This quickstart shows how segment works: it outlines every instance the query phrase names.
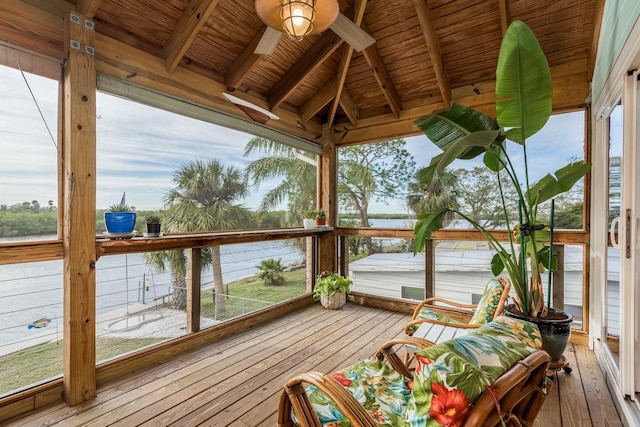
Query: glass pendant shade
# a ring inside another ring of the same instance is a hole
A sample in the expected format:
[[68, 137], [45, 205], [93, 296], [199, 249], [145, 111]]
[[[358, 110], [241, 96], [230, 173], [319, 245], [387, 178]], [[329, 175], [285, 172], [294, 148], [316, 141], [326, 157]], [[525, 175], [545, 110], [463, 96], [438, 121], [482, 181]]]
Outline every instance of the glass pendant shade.
[[280, 11], [280, 16], [282, 20], [282, 26], [287, 35], [291, 38], [297, 40], [301, 40], [313, 30], [313, 22], [316, 15], [315, 6], [316, 0], [282, 0], [282, 5]]

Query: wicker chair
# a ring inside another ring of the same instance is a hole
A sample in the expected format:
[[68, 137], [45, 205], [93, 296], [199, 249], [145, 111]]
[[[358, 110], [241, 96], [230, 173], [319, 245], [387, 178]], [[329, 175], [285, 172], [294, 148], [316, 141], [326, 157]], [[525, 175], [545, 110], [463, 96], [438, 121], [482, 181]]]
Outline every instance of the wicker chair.
[[[549, 359], [548, 353], [536, 346], [528, 356], [516, 361], [485, 388], [465, 411], [462, 426], [521, 426], [532, 425], [544, 401], [547, 389], [547, 370]], [[373, 427], [383, 422], [395, 424], [387, 419], [383, 420], [375, 403], [373, 412], [370, 405], [367, 410], [358, 401], [344, 381], [350, 381], [339, 373], [331, 376], [315, 372], [309, 372], [294, 377], [286, 383], [280, 399], [278, 419], [278, 427], [289, 427], [297, 425], [319, 427], [323, 425], [309, 394], [321, 392], [333, 402], [331, 407], [337, 410], [354, 426]], [[394, 350], [398, 344], [408, 344], [419, 347], [432, 345], [427, 341], [410, 336], [405, 340], [394, 340], [384, 345], [368, 363], [378, 363], [384, 372], [382, 376], [386, 379], [391, 378], [390, 371], [407, 384], [413, 383], [409, 396], [405, 394], [403, 398], [411, 401], [416, 388], [427, 373], [415, 374], [408, 369]], [[434, 355], [449, 347], [444, 343], [420, 351]], [[424, 401], [424, 389], [420, 389], [422, 398], [416, 398], [414, 405], [419, 406], [419, 401]], [[436, 383], [428, 383], [433, 385], [433, 400], [436, 401]], [[464, 338], [469, 343], [475, 333]], [[368, 377], [369, 383], [376, 382], [375, 378]], [[403, 423], [404, 418], [396, 418], [397, 422]], [[427, 407], [426, 414], [434, 417]], [[364, 362], [352, 366], [360, 368]], [[448, 354], [442, 360], [449, 359], [452, 355]], [[385, 402], [387, 397], [383, 396], [380, 401]], [[365, 400], [370, 403], [371, 395]], [[399, 417], [410, 415], [406, 412]], [[478, 366], [478, 371], [482, 371], [482, 367]], [[414, 414], [419, 410], [414, 407]], [[291, 412], [295, 412], [295, 420]], [[360, 394], [360, 400], [365, 398]], [[429, 363], [436, 363], [435, 359]]]
[[[411, 320], [405, 327], [405, 333], [411, 336], [422, 323], [430, 323], [458, 329], [471, 329], [478, 328], [502, 314], [511, 286], [509, 281], [505, 276], [501, 276], [496, 279], [491, 279], [488, 283], [478, 304], [465, 304], [435, 297], [429, 298], [421, 302], [415, 309]], [[442, 305], [433, 305], [434, 301], [458, 309], [464, 309], [457, 312], [448, 310], [445, 315]]]

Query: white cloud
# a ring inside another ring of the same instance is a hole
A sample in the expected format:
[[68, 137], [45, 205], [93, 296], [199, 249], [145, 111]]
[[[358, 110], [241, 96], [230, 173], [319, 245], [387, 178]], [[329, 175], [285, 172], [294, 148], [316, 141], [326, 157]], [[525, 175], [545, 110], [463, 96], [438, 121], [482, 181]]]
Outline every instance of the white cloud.
[[[123, 191], [127, 193], [127, 201], [139, 209], [153, 209], [162, 207], [162, 199], [172, 184], [173, 173], [184, 164], [197, 159], [218, 159], [229, 165], [244, 168], [248, 160], [242, 156], [245, 145], [252, 135], [195, 120], [126, 100], [99, 93], [97, 99], [97, 208], [104, 208], [119, 201]], [[57, 201], [56, 166], [56, 149], [47, 131], [22, 77], [17, 70], [0, 66], [0, 145], [4, 153], [0, 158], [0, 204], [11, 204], [34, 200], [44, 204], [49, 200]], [[545, 173], [554, 171], [565, 164], [572, 157], [582, 155], [584, 113], [578, 112], [552, 117], [545, 129], [529, 141], [529, 160], [531, 179], [536, 180]], [[58, 82], [32, 75], [26, 76], [54, 136], [57, 135]], [[418, 167], [428, 166], [431, 158], [441, 151], [424, 136], [406, 137], [407, 149], [414, 157]], [[406, 209], [402, 200], [390, 200], [387, 204], [371, 201], [370, 213], [404, 213]], [[252, 209], [258, 206], [263, 194], [278, 184], [278, 180], [261, 184], [260, 189], [250, 188], [250, 197], [243, 202]], [[482, 164], [479, 157], [472, 163], [457, 160], [452, 167], [469, 167]], [[510, 150], [516, 160], [520, 157], [516, 150]]]

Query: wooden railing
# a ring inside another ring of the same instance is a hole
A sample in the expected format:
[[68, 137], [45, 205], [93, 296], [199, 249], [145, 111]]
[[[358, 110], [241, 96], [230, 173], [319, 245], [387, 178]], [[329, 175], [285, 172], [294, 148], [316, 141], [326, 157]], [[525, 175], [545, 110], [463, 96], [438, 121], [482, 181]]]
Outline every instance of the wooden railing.
[[[586, 231], [578, 230], [554, 230], [554, 250], [558, 258], [558, 265], [556, 270], [553, 274], [553, 291], [551, 297], [552, 306], [559, 309], [565, 309], [565, 245], [578, 245], [583, 247], [582, 273], [582, 322], [578, 324], [583, 332], [588, 331], [588, 307], [589, 247], [589, 235]], [[437, 284], [435, 278], [435, 258], [436, 252], [435, 247], [436, 241], [468, 241], [472, 242], [485, 241], [479, 232], [473, 230], [448, 229], [435, 232], [432, 239], [426, 242], [424, 254], [416, 255], [424, 257], [425, 267], [425, 279], [424, 288], [426, 297], [435, 296]], [[339, 271], [343, 274], [349, 274], [349, 258], [347, 241], [349, 237], [414, 239], [413, 229], [369, 228], [353, 228], [337, 227], [335, 231], [339, 242]], [[508, 241], [508, 235], [505, 230], [496, 230], [491, 233], [500, 241]]]

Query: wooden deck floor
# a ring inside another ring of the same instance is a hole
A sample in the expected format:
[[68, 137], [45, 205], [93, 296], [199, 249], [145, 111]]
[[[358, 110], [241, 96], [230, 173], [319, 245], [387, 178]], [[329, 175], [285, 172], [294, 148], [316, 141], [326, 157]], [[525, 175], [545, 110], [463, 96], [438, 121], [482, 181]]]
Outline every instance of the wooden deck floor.
[[[101, 387], [95, 400], [71, 408], [61, 403], [43, 408], [3, 425], [22, 426], [59, 425], [64, 426], [132, 426], [143, 425], [166, 426], [274, 426], [280, 390], [283, 383], [294, 374], [309, 370], [331, 372], [370, 355], [385, 341], [400, 335], [408, 315], [348, 304], [340, 311], [324, 310], [318, 305], [250, 330], [243, 334], [231, 337]], [[593, 354], [584, 346], [571, 346], [566, 353], [573, 369], [572, 374], [560, 373], [556, 375], [555, 384], [536, 422], [536, 426], [622, 426]]]

